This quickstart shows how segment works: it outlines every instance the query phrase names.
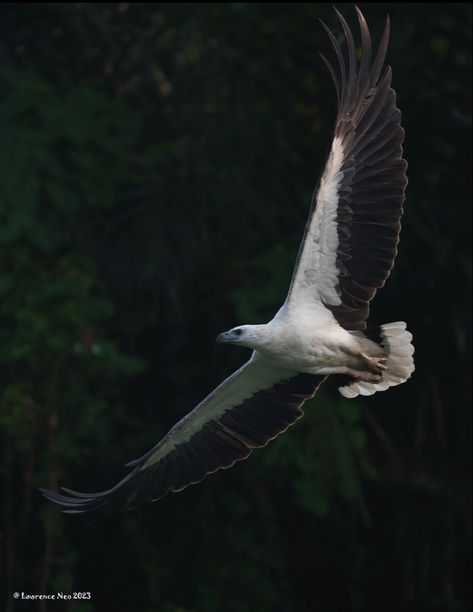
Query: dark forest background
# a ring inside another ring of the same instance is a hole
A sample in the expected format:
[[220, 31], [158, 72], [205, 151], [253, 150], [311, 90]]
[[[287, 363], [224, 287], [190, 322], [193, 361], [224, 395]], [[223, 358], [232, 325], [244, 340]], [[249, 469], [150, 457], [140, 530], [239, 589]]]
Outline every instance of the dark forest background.
[[[334, 87], [317, 51], [330, 54], [329, 42], [318, 21], [319, 16], [341, 34], [329, 4], [3, 3], [0, 9], [0, 472], [1, 610], [113, 612], [438, 611], [465, 612], [471, 608], [471, 364], [470, 289], [471, 147], [471, 8], [469, 4], [380, 3], [361, 6], [377, 41], [388, 11], [393, 22], [389, 58], [405, 127], [409, 182], [399, 254], [394, 272], [372, 307], [372, 323], [406, 320], [414, 336], [417, 369], [411, 381], [388, 392], [348, 401], [329, 383], [306, 406], [305, 417], [281, 437], [240, 464], [176, 495], [89, 526], [76, 517], [64, 516], [39, 495], [38, 486], [103, 490], [124, 475], [123, 463], [142, 454], [249, 355], [243, 350], [215, 346], [215, 336], [240, 322], [264, 322], [272, 316], [284, 298], [315, 184], [328, 151], [336, 109]], [[12, 592], [37, 593], [92, 591], [91, 602], [15, 602]], [[358, 35], [353, 5], [339, 5]]]

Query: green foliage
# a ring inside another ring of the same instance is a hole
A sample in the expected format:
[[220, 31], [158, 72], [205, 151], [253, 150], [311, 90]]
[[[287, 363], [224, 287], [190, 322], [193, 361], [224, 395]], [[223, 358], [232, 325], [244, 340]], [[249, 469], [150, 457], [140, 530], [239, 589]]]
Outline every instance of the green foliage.
[[[133, 142], [136, 125], [124, 106], [97, 92], [79, 87], [64, 96], [32, 72], [5, 70], [0, 75], [0, 112], [3, 137], [0, 143], [0, 164], [4, 171], [0, 188], [0, 293], [0, 357], [2, 382], [0, 424], [5, 439], [7, 484], [15, 465], [35, 465], [34, 471], [20, 474], [22, 487], [16, 500], [12, 489], [6, 488], [15, 505], [7, 505], [7, 520], [12, 520], [14, 513], [21, 512], [24, 530], [33, 519], [30, 501], [38, 485], [55, 485], [67, 475], [59, 465], [70, 466], [82, 459], [84, 444], [93, 439], [108, 441], [116, 414], [110, 415], [110, 403], [119, 400], [114, 387], [121, 376], [136, 374], [144, 365], [140, 359], [124, 355], [115, 341], [113, 331], [114, 305], [104, 292], [95, 263], [85, 247], [90, 238], [86, 219], [94, 217], [94, 208], [107, 209], [115, 202], [118, 176], [130, 171], [130, 163], [124, 163], [123, 147]], [[43, 576], [54, 570], [50, 588], [73, 591], [73, 572], [78, 556], [66, 548], [53, 562], [51, 558], [43, 568]], [[63, 536], [63, 523], [48, 509], [42, 508], [41, 515], [46, 547]], [[78, 604], [70, 610], [90, 610], [90, 606]]]
[[343, 400], [333, 401], [328, 393], [321, 390], [316, 399], [310, 401], [305, 404], [305, 427], [297, 436], [290, 435], [279, 438], [267, 452], [266, 462], [282, 476], [294, 484], [295, 498], [301, 507], [321, 518], [327, 517], [330, 512], [330, 506], [337, 494], [348, 501], [357, 503], [362, 514], [368, 519], [367, 512], [360, 486], [358, 471], [361, 464], [366, 469], [366, 473], [373, 475], [367, 459], [362, 459], [366, 449], [366, 435], [362, 427], [360, 410], [358, 406]]

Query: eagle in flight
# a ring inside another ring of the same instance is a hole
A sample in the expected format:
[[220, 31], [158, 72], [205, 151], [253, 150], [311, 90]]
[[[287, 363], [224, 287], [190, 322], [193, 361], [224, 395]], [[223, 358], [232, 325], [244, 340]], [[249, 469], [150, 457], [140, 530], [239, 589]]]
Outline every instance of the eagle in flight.
[[373, 58], [370, 32], [361, 11], [356, 8], [361, 35], [361, 59], [357, 61], [354, 37], [344, 17], [336, 10], [346, 39], [348, 64], [334, 35], [322, 22], [336, 54], [336, 68], [322, 55], [336, 87], [338, 110], [330, 154], [314, 196], [286, 300], [273, 319], [265, 325], [240, 325], [219, 335], [217, 342], [248, 347], [253, 351], [249, 361], [231, 375], [180, 421], [150, 450], [140, 458], [127, 464], [133, 469], [111, 489], [95, 493], [83, 493], [64, 488], [62, 493], [41, 489], [43, 495], [69, 513], [91, 513], [99, 515], [160, 499], [170, 491], [177, 492], [200, 481], [207, 475], [248, 457], [253, 449], [262, 447], [302, 417], [304, 402], [313, 397], [326, 377], [332, 374], [345, 374], [340, 393], [347, 398], [370, 395], [405, 382], [414, 371], [412, 337], [403, 321], [374, 327], [367, 327], [370, 302], [389, 276], [397, 251], [406, 183], [406, 162], [403, 158], [401, 116], [391, 84], [391, 68], [384, 66], [389, 37], [389, 17], [376, 53]]

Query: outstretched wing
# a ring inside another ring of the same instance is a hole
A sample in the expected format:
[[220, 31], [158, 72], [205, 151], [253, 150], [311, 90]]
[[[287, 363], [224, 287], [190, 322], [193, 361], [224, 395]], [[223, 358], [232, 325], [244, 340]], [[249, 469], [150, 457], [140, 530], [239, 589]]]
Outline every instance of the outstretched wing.
[[338, 98], [338, 112], [331, 151], [316, 195], [313, 199], [310, 213], [286, 303], [288, 307], [303, 304], [323, 305], [330, 309], [341, 326], [349, 330], [364, 330], [369, 312], [369, 302], [384, 284], [393, 266], [397, 250], [405, 188], [407, 184], [406, 172], [407, 164], [402, 155], [403, 130], [400, 125], [401, 114], [396, 105], [396, 97], [391, 85], [391, 68], [386, 67], [381, 77], [389, 39], [389, 18], [373, 62], [370, 33], [361, 11], [357, 8], [362, 40], [361, 61], [357, 64], [355, 44], [351, 31], [342, 15], [337, 11], [346, 38], [348, 49], [348, 71], [340, 46], [328, 28], [323, 24], [334, 47], [338, 62], [338, 71], [322, 56], [334, 80]]
[[237, 461], [245, 459], [253, 449], [264, 446], [303, 415], [302, 404], [315, 394], [325, 377], [300, 373], [273, 367], [253, 353], [252, 358], [241, 368], [228, 378], [191, 412], [173, 427], [159, 443], [141, 458], [126, 465], [134, 467], [127, 476], [111, 489], [97, 493], [81, 493], [63, 488], [65, 495], [42, 489], [43, 495], [69, 513], [93, 512], [97, 516], [119, 509], [134, 507], [148, 501], [155, 501], [171, 491], [176, 492], [200, 481], [207, 475], [223, 468], [229, 468]]

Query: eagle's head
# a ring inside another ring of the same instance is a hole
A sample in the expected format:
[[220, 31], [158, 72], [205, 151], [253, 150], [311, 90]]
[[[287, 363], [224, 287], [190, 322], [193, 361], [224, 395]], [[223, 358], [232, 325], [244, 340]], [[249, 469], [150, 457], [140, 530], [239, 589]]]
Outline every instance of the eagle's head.
[[218, 343], [233, 344], [249, 348], [256, 349], [260, 347], [268, 341], [269, 332], [268, 325], [240, 325], [218, 335], [216, 340]]

